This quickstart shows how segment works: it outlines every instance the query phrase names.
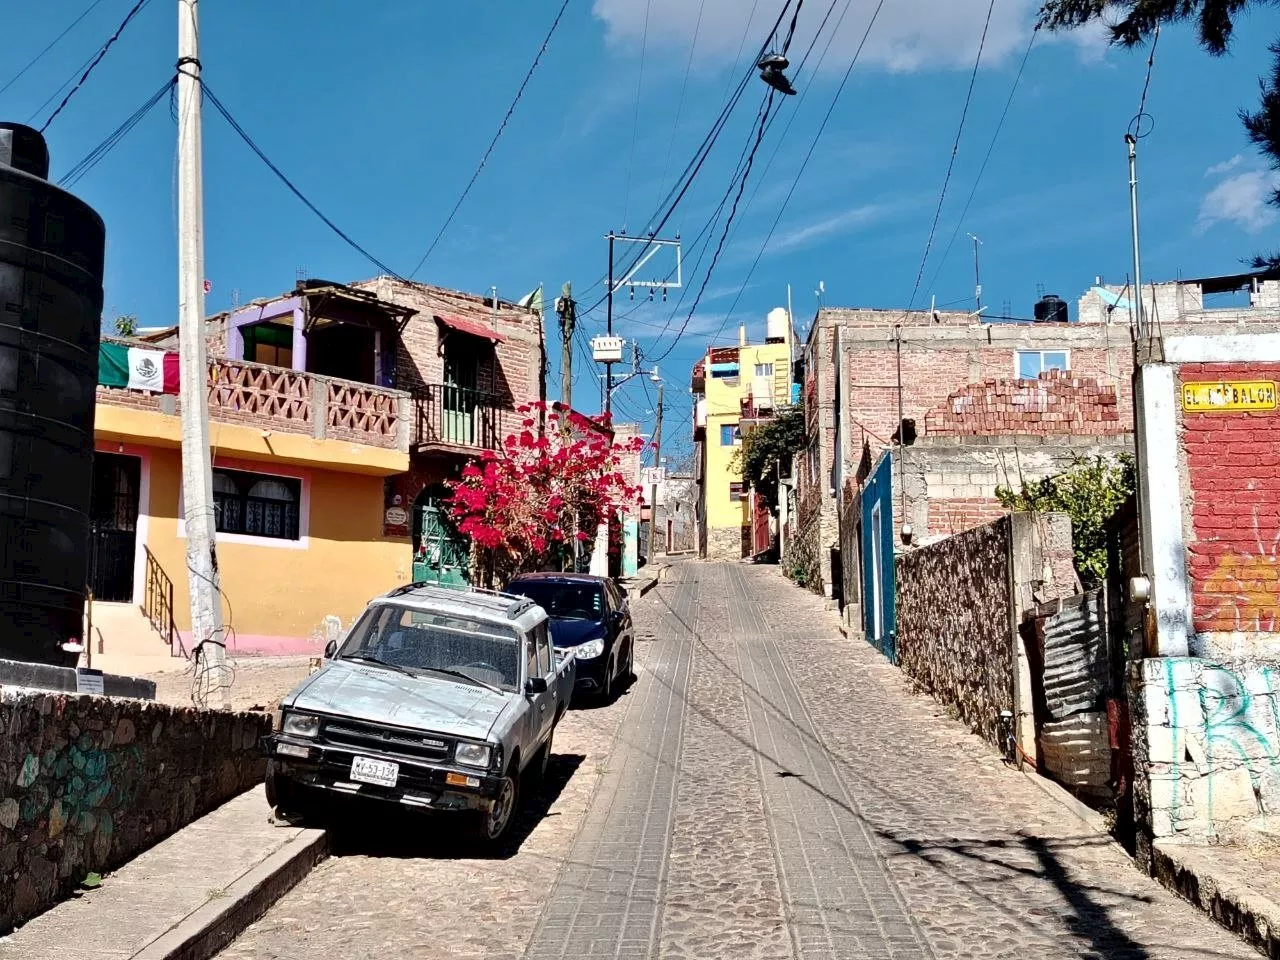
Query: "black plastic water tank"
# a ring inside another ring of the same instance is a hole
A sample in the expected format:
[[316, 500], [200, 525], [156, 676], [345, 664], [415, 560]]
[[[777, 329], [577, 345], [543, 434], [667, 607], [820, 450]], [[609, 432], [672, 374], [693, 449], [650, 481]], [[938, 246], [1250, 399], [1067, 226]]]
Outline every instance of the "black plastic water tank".
[[1034, 319], [1039, 322], [1058, 322], [1065, 323], [1069, 322], [1068, 304], [1054, 293], [1043, 296], [1034, 306]]
[[73, 666], [78, 657], [61, 649], [69, 640], [82, 638], [96, 389], [105, 238], [104, 222], [87, 204], [48, 182], [48, 150], [40, 133], [24, 125], [0, 123], [0, 658]]

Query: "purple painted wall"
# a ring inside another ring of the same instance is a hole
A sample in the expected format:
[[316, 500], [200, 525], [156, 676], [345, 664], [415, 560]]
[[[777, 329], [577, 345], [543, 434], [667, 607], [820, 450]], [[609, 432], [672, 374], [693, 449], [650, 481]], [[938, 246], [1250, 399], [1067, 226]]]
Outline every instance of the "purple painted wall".
[[305, 314], [302, 299], [298, 297], [293, 297], [247, 307], [232, 314], [229, 320], [227, 350], [229, 358], [238, 360], [243, 358], [244, 348], [242, 328], [258, 323], [271, 321], [278, 322], [284, 317], [291, 316], [293, 332], [293, 370], [306, 371], [306, 339], [304, 335]]

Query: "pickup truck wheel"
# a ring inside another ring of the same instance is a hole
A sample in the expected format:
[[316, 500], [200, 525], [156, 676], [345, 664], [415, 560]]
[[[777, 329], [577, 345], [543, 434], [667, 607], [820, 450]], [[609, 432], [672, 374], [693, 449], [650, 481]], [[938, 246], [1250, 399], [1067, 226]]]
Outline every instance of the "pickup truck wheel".
[[309, 815], [311, 810], [304, 793], [305, 788], [280, 772], [275, 761], [269, 761], [264, 785], [266, 797], [269, 807], [276, 811], [283, 818], [300, 818]]
[[482, 840], [491, 844], [501, 841], [506, 834], [514, 818], [515, 813], [518, 808], [519, 794], [518, 777], [514, 774], [508, 774], [503, 780], [498, 795], [488, 810], [481, 813], [478, 827]]

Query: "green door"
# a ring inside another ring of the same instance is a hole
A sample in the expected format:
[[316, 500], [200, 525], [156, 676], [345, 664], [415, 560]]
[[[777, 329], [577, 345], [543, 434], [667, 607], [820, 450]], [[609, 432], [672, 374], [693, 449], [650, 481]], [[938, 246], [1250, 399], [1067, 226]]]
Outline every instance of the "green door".
[[451, 342], [446, 344], [445, 353], [443, 394], [442, 401], [442, 429], [444, 442], [467, 446], [475, 445], [475, 439], [478, 375], [478, 363], [475, 354]]
[[470, 550], [466, 539], [449, 529], [437, 499], [429, 496], [421, 507], [420, 541], [413, 566], [413, 580], [419, 583], [437, 583], [447, 585], [465, 585], [468, 581]]

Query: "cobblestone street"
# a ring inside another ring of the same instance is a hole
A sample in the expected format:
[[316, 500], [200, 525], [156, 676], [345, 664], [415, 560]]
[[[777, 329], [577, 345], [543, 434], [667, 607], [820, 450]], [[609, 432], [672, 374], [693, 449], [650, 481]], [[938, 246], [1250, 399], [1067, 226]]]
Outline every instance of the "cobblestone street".
[[926, 699], [910, 693], [901, 675], [861, 641], [844, 639], [820, 600], [784, 581], [775, 567], [690, 562], [675, 566], [653, 592], [634, 605], [639, 632], [636, 684], [612, 705], [571, 711], [556, 735], [554, 765], [542, 794], [532, 800], [508, 855], [481, 860], [440, 821], [381, 816], [371, 825], [337, 825], [334, 854], [224, 952], [223, 958], [397, 957], [578, 958], [895, 958], [1254, 958], [1254, 951], [1138, 872], [1121, 849], [1093, 831]]

